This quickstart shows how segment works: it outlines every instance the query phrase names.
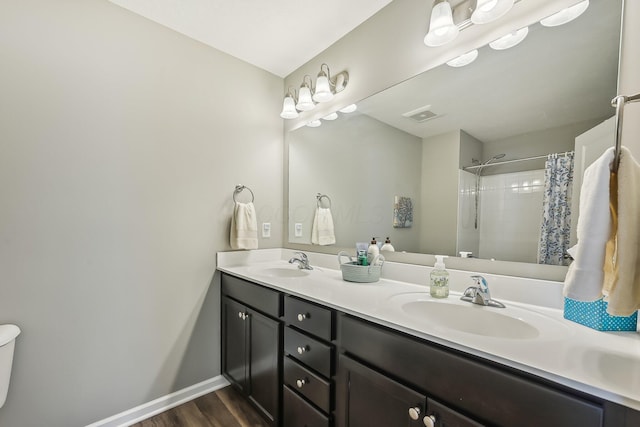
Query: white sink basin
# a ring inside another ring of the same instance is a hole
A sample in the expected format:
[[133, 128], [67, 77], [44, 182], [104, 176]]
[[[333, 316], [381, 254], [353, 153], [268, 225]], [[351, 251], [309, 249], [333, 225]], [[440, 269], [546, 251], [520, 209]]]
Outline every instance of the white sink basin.
[[441, 327], [478, 335], [515, 339], [530, 339], [537, 338], [540, 334], [536, 327], [520, 319], [499, 313], [497, 308], [485, 307], [473, 304], [469, 304], [465, 306], [443, 303], [427, 300], [404, 303], [401, 309], [410, 316], [422, 318]]
[[513, 340], [529, 340], [544, 337], [556, 337], [564, 331], [568, 331], [565, 325], [551, 318], [525, 309], [514, 307], [500, 308], [483, 306], [461, 301], [454, 295], [444, 300], [433, 299], [427, 293], [413, 293], [393, 296], [390, 300], [400, 311], [402, 315], [433, 329], [440, 330], [454, 331], [479, 336]]
[[298, 278], [307, 277], [311, 271], [309, 270], [299, 269], [297, 266], [293, 265], [291, 267], [287, 266], [277, 267], [267, 267], [261, 268], [257, 267], [252, 269], [251, 273], [261, 276], [271, 278]]

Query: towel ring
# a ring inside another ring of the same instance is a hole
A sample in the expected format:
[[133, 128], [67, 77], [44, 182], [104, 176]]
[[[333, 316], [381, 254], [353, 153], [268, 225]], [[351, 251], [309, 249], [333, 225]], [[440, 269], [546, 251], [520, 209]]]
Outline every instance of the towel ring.
[[317, 207], [322, 208], [322, 199], [325, 198], [327, 199], [329, 206], [330, 209], [332, 207], [332, 203], [330, 198], [326, 195], [320, 194], [322, 193], [317, 193], [317, 197], [316, 195], [317, 201]]
[[233, 194], [233, 202], [238, 203], [236, 199], [236, 195], [241, 193], [245, 189], [249, 191], [251, 195], [251, 202], [253, 202], [255, 198], [254, 194], [250, 188], [243, 185], [236, 185]]

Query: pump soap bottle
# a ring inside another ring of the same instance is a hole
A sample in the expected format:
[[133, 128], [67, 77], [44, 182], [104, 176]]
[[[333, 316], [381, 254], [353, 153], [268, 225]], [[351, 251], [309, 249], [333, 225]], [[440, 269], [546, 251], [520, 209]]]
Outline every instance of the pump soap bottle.
[[373, 265], [374, 262], [376, 258], [379, 255], [380, 251], [375, 238], [374, 236], [367, 250], [367, 258], [369, 265]]
[[447, 298], [449, 294], [449, 286], [448, 282], [449, 278], [449, 272], [445, 269], [444, 258], [448, 256], [436, 255], [436, 262], [430, 276], [430, 295], [435, 298]]
[[395, 250], [391, 243], [390, 239], [391, 238], [387, 237], [384, 244], [380, 249], [380, 251], [385, 251], [394, 252]]

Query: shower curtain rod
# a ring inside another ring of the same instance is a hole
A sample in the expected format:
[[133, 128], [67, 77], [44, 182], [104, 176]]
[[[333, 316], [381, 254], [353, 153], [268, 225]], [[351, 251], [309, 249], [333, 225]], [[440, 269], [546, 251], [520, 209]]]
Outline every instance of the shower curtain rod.
[[[478, 165], [463, 167], [462, 169], [466, 171], [475, 169], [501, 165], [518, 162], [534, 160], [541, 159], [545, 159], [549, 157], [549, 155], [541, 155], [539, 156], [535, 156], [517, 159], [507, 160], [499, 162], [490, 163], [483, 165]], [[566, 155], [575, 152], [573, 151], [569, 151], [561, 153], [554, 153], [558, 156]]]

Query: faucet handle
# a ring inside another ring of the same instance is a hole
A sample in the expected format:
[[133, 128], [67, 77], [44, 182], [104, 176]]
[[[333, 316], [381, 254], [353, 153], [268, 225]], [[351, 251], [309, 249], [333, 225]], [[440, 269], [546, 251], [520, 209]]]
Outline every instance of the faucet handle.
[[299, 255], [300, 257], [303, 261], [307, 261], [308, 260], [308, 256], [303, 252], [297, 251], [299, 252], [295, 252], [295, 255]]
[[471, 276], [472, 281], [474, 279], [474, 283], [481, 292], [489, 294], [489, 289], [488, 284], [486, 280], [483, 276], [477, 275]]

